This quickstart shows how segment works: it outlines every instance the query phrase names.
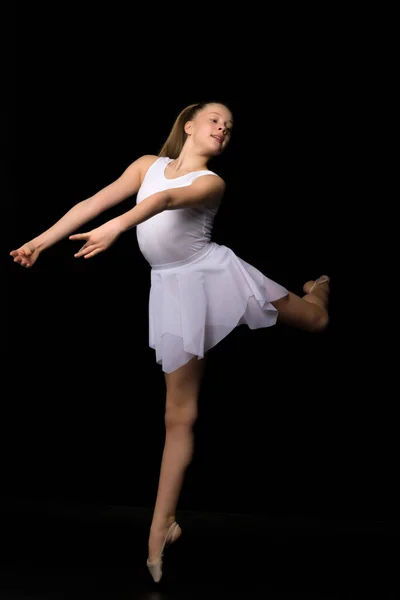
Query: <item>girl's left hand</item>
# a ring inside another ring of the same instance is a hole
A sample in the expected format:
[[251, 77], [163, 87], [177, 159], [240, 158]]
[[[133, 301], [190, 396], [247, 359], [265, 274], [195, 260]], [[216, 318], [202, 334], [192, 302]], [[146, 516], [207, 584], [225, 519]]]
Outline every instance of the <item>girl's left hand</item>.
[[86, 240], [86, 242], [77, 253], [74, 254], [75, 257], [79, 257], [90, 258], [107, 249], [114, 243], [121, 233], [121, 231], [116, 221], [111, 221], [87, 233], [74, 234], [69, 236], [69, 240]]

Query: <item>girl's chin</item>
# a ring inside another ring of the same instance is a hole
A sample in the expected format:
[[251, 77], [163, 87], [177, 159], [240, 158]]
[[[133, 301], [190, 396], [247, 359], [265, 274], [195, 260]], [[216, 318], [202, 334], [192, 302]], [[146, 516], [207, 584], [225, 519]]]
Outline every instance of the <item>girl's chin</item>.
[[216, 156], [222, 153], [224, 149], [224, 147], [220, 145], [220, 146], [215, 148], [215, 147], [211, 149], [212, 154]]

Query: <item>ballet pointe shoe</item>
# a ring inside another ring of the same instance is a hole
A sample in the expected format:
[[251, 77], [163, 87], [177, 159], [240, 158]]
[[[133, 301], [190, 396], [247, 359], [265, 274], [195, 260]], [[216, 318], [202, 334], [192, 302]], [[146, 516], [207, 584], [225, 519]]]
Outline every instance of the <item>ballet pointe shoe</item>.
[[154, 581], [157, 583], [161, 580], [162, 576], [163, 558], [164, 553], [167, 547], [176, 541], [181, 535], [182, 531], [179, 525], [175, 521], [170, 527], [167, 533], [165, 538], [160, 552], [156, 559], [152, 561], [147, 560], [147, 566], [150, 573]]
[[325, 283], [330, 283], [330, 279], [327, 275], [323, 275], [316, 280], [315, 280], [313, 284], [307, 293], [312, 293], [315, 288], [319, 285]]

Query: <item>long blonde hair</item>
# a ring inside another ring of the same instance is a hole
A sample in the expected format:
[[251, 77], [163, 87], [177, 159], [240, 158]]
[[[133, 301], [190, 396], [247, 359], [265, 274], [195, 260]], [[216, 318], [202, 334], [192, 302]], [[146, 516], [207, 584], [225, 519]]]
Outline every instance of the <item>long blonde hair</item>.
[[[184, 130], [185, 123], [194, 119], [197, 113], [204, 109], [210, 102], [203, 102], [189, 105], [181, 111], [175, 121], [168, 137], [164, 143], [158, 155], [161, 157], [168, 157], [174, 159], [178, 157], [181, 152], [187, 137], [187, 135]], [[220, 104], [226, 105], [225, 103], [217, 102]]]

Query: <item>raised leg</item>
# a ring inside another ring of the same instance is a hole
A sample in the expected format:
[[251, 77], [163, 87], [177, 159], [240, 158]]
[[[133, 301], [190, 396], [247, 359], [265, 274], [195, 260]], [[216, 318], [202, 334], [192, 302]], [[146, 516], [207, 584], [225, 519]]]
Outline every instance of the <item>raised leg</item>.
[[303, 289], [305, 295], [301, 297], [289, 292], [288, 296], [286, 296], [272, 303], [278, 311], [278, 322], [311, 332], [319, 332], [325, 330], [329, 323], [328, 303], [329, 299], [329, 278], [325, 275], [314, 281], [309, 281], [304, 284]]

